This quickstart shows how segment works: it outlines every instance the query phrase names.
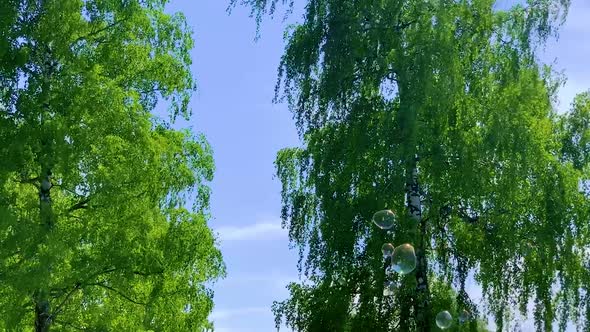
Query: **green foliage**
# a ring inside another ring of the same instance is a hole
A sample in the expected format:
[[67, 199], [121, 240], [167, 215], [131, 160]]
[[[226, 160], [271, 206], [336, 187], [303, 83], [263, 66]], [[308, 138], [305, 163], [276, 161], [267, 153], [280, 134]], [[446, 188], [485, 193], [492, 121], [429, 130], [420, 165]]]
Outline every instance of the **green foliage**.
[[[222, 259], [208, 225], [209, 191], [207, 184], [212, 179], [214, 167], [210, 146], [202, 136], [169, 128], [171, 122], [158, 119], [151, 114], [158, 100], [166, 99], [172, 120], [178, 116], [189, 117], [188, 101], [194, 88], [189, 51], [193, 46], [191, 34], [181, 14], [164, 14], [165, 0], [122, 1], [110, 0], [7, 0], [0, 3], [0, 197], [0, 330], [29, 330], [36, 324], [35, 331], [84, 329], [95, 331], [195, 331], [210, 327], [207, 317], [212, 308], [212, 291], [204, 285], [225, 274]], [[195, 203], [187, 209], [189, 199]]]
[[[588, 94], [577, 97], [572, 114], [556, 115], [552, 104], [558, 84], [548, 68], [541, 68], [536, 59], [536, 50], [553, 34], [566, 15], [569, 1], [531, 1], [504, 11], [496, 10], [494, 0], [452, 1], [350, 1], [308, 0], [303, 22], [289, 32], [276, 93], [290, 104], [305, 145], [301, 149], [284, 149], [277, 157], [277, 171], [282, 184], [282, 216], [293, 244], [301, 250], [299, 266], [304, 282], [290, 286], [291, 298], [274, 306], [278, 324], [283, 320], [298, 331], [367, 331], [435, 329], [433, 317], [442, 308], [457, 313], [463, 307], [478, 315], [493, 314], [499, 331], [509, 323], [512, 309], [525, 315], [529, 300], [536, 304], [533, 314], [537, 330], [550, 331], [554, 322], [563, 330], [568, 320], [585, 329], [590, 328], [588, 285], [588, 200], [578, 187], [588, 178]], [[418, 301], [417, 276], [400, 277], [386, 271], [379, 247], [386, 241], [398, 245], [409, 241], [427, 256], [429, 279], [428, 305], [433, 320], [427, 322]], [[424, 230], [417, 230], [416, 222], [405, 213], [413, 168], [418, 168]], [[397, 211], [401, 221], [392, 231], [384, 232], [371, 225], [371, 214], [386, 207]], [[479, 309], [466, 292], [466, 279], [471, 272], [483, 289], [485, 306]], [[258, 13], [264, 13], [280, 1], [246, 1]], [[381, 294], [386, 278], [397, 283], [396, 297], [386, 298]], [[331, 283], [336, 277], [346, 281], [336, 291]], [[456, 330], [475, 331], [479, 328], [475, 322]]]
[[590, 162], [590, 92], [586, 92], [578, 95], [575, 99], [572, 106], [572, 111], [567, 117], [563, 117], [562, 120], [563, 145], [562, 152], [566, 160], [573, 163], [575, 168], [581, 170]]

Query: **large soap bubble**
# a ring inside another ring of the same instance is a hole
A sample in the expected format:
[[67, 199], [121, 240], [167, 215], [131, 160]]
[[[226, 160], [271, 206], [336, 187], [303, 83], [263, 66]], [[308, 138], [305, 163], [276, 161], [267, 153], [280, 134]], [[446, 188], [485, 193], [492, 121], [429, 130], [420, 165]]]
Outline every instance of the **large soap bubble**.
[[382, 252], [384, 257], [390, 256], [393, 254], [395, 247], [390, 243], [384, 243], [382, 247]]
[[437, 314], [436, 319], [436, 325], [441, 329], [445, 329], [449, 328], [452, 324], [452, 318], [451, 314], [447, 311], [442, 311]]
[[373, 219], [372, 219], [376, 226], [384, 230], [392, 228], [394, 224], [395, 220], [395, 214], [390, 210], [382, 210], [377, 212], [373, 215]]
[[416, 265], [416, 258], [414, 248], [411, 244], [402, 244], [394, 249], [392, 256], [392, 267], [394, 271], [403, 275], [407, 274], [411, 272], [415, 269]]

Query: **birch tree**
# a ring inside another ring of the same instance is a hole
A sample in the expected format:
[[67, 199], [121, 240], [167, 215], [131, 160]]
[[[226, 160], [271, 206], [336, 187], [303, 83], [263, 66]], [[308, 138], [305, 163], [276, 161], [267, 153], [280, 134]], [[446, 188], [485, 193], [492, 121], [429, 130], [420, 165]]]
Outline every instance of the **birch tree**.
[[[280, 150], [276, 163], [278, 176], [282, 183], [282, 216], [293, 246], [299, 249], [301, 282], [289, 285], [291, 297], [273, 306], [278, 326], [283, 322], [298, 331], [437, 331], [436, 316], [446, 310], [454, 318], [449, 330], [472, 331], [483, 328], [476, 321], [491, 314], [499, 332], [508, 329], [517, 313], [533, 318], [538, 331], [551, 331], [554, 323], [563, 331], [568, 321], [587, 330], [590, 310], [587, 293], [588, 201], [580, 186], [588, 176], [587, 160], [588, 97], [579, 96], [570, 114], [560, 115], [555, 112], [555, 98], [562, 79], [548, 67], [540, 64], [537, 55], [547, 39], [555, 36], [568, 11], [569, 1], [531, 1], [502, 10], [491, 0], [455, 1], [352, 1], [306, 0], [302, 23], [288, 27], [277, 87], [277, 100], [289, 103], [302, 140], [302, 147]], [[383, 258], [381, 248], [384, 243], [414, 246], [417, 266], [408, 276], [390, 271], [391, 258]], [[281, 5], [302, 4], [295, 1], [246, 0], [258, 22]], [[371, 223], [374, 212], [386, 209], [395, 213], [394, 226], [385, 232]], [[469, 276], [483, 289], [483, 303], [476, 302], [466, 290]], [[465, 310], [470, 319], [458, 319]], [[526, 310], [529, 303], [534, 305], [533, 313]]]
[[[109, 0], [7, 0], [0, 3], [0, 330], [33, 330], [37, 332], [82, 330], [101, 331], [197, 331], [210, 326], [207, 317], [212, 308], [212, 291], [205, 285], [223, 275], [223, 262], [207, 223], [209, 195], [207, 184], [212, 178], [214, 168], [210, 147], [202, 136], [190, 132], [170, 129], [174, 118], [191, 116], [188, 101], [194, 88], [189, 51], [193, 46], [191, 32], [182, 15], [164, 13], [164, 0], [127, 1]], [[159, 101], [169, 105], [170, 119], [160, 119], [151, 113]]]

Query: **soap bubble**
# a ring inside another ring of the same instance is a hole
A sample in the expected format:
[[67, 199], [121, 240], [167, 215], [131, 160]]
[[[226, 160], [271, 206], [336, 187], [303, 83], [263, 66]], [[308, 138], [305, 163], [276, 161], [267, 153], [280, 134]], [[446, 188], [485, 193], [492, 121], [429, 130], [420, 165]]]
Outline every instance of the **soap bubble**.
[[393, 254], [395, 247], [390, 243], [384, 243], [382, 247], [382, 252], [384, 257], [390, 256]]
[[459, 314], [458, 319], [460, 323], [464, 323], [470, 320], [471, 316], [469, 312], [466, 310], [461, 310], [463, 311]]
[[402, 244], [394, 249], [392, 256], [392, 267], [394, 271], [403, 275], [407, 274], [411, 272], [415, 269], [416, 265], [416, 258], [414, 248], [411, 244]]
[[436, 325], [441, 329], [445, 329], [449, 328], [452, 324], [452, 318], [451, 314], [447, 311], [442, 311], [437, 314], [436, 319]]
[[392, 296], [394, 295], [395, 285], [394, 283], [390, 281], [386, 281], [384, 285], [383, 294], [385, 296]]
[[377, 212], [373, 215], [373, 219], [372, 219], [376, 226], [384, 230], [392, 228], [394, 224], [395, 220], [395, 214], [390, 210], [382, 210]]

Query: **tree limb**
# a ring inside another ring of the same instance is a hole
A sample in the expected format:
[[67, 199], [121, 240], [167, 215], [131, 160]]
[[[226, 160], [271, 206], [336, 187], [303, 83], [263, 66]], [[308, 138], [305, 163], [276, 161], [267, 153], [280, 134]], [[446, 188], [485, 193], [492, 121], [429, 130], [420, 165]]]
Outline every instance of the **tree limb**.
[[109, 286], [99, 282], [100, 283], [94, 283], [86, 284], [86, 286], [98, 286], [104, 288], [113, 292], [122, 297], [128, 301], [138, 305], [146, 306], [148, 304], [146, 303], [140, 302], [131, 298], [120, 291]]
[[377, 25], [375, 26], [365, 27], [362, 29], [365, 33], [371, 30], [388, 30], [392, 29], [397, 32], [400, 32], [405, 29], [418, 22], [417, 20], [413, 20], [408, 22], [398, 24], [392, 27], [390, 26], [382, 26]]
[[39, 186], [38, 182], [39, 183], [40, 182], [40, 178], [39, 177], [35, 177], [35, 178], [26, 179], [22, 179], [18, 182], [25, 184], [31, 184], [37, 188], [38, 190], [40, 186]]
[[133, 271], [133, 274], [146, 277], [154, 275], [159, 275], [164, 273], [164, 271], [163, 269], [158, 271], [152, 272], [147, 272], [137, 271]]
[[53, 313], [49, 315], [53, 318], [56, 317], [62, 310], [64, 305], [74, 293], [80, 289], [81, 285], [80, 283], [77, 283], [73, 289], [68, 292], [66, 296], [56, 308], [55, 308]]
[[52, 187], [58, 187], [67, 192], [73, 195], [81, 197], [85, 197], [86, 196], [77, 193], [73, 190], [67, 188], [60, 184], [53, 184]]
[[79, 42], [79, 41], [86, 40], [101, 33], [102, 32], [106, 31], [128, 20], [131, 17], [123, 17], [125, 18], [115, 21], [100, 29], [93, 31], [87, 35], [81, 36], [75, 39], [70, 45], [71, 46]]
[[[62, 311], [64, 306], [72, 295], [77, 291], [80, 290], [86, 286], [99, 286], [107, 288], [108, 286], [104, 285], [104, 283], [88, 283], [88, 281], [92, 280], [102, 275], [110, 273], [117, 271], [122, 271], [118, 268], [113, 267], [109, 268], [106, 268], [102, 270], [91, 275], [83, 281], [78, 281], [71, 290], [68, 291], [68, 288], [54, 289], [52, 290], [61, 292], [61, 294], [54, 297], [58, 298], [65, 294], [66, 294], [65, 298], [61, 302], [55, 309], [51, 316], [54, 317]], [[163, 274], [164, 270], [163, 269], [153, 272], [146, 272], [134, 270], [133, 274], [141, 276], [146, 277], [154, 275]], [[109, 290], [116, 292], [123, 297], [132, 302], [137, 304], [144, 305], [144, 303], [138, 302], [131, 299], [120, 292], [114, 289]]]
[[471, 216], [466, 212], [465, 208], [461, 208], [457, 209], [459, 217], [460, 217], [466, 222], [472, 224], [477, 223], [475, 222], [479, 221], [480, 216], [479, 215]]
[[73, 206], [68, 209], [68, 212], [72, 212], [79, 209], [84, 209], [88, 208], [88, 204], [90, 200], [89, 196], [88, 198], [86, 198], [73, 205]]

